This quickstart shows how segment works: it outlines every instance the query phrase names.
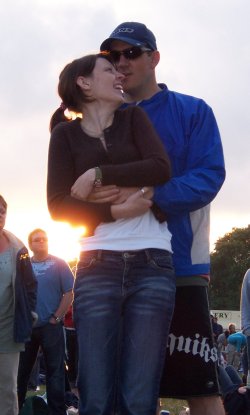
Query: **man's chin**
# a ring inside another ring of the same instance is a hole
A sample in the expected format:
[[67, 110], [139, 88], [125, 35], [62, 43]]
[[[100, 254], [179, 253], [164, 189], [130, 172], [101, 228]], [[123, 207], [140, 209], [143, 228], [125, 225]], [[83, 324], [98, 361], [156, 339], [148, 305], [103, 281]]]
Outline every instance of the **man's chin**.
[[124, 97], [123, 95], [124, 99], [125, 104], [126, 103], [130, 103], [134, 102], [130, 95], [129, 96], [129, 92], [125, 92], [124, 90]]

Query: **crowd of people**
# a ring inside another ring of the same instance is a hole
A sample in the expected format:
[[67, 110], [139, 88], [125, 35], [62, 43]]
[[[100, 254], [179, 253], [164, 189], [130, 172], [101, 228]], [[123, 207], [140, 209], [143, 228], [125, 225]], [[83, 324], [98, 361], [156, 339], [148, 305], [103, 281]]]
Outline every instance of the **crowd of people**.
[[[7, 204], [0, 196], [0, 264], [1, 274], [0, 297], [1, 306], [0, 323], [0, 407], [3, 415], [17, 415], [25, 401], [30, 375], [38, 354], [42, 349], [46, 370], [46, 396], [50, 415], [66, 415], [65, 396], [65, 359], [73, 360], [69, 381], [75, 383], [76, 375], [80, 415], [155, 415], [159, 407], [159, 398], [168, 397], [188, 400], [190, 415], [225, 415], [225, 401], [221, 397], [223, 367], [216, 358], [217, 344], [220, 356], [224, 351], [219, 340], [224, 333], [214, 319], [212, 325], [208, 300], [209, 272], [209, 226], [210, 204], [224, 183], [225, 171], [222, 145], [219, 130], [212, 109], [204, 100], [172, 91], [164, 83], [157, 83], [155, 71], [160, 59], [155, 36], [143, 23], [126, 22], [119, 25], [100, 45], [100, 53], [83, 56], [67, 64], [59, 75], [58, 93], [62, 102], [51, 118], [51, 136], [48, 154], [47, 196], [49, 212], [54, 220], [66, 221], [73, 225], [87, 225], [87, 234], [80, 240], [80, 252], [75, 277], [65, 261], [49, 254], [47, 233], [38, 227], [27, 236], [31, 259], [23, 243], [4, 229]], [[82, 115], [73, 120], [65, 117], [65, 109]], [[223, 342], [236, 341], [236, 354], [241, 347], [231, 333]], [[244, 329], [250, 344], [250, 325], [247, 320]], [[65, 334], [68, 348], [65, 354]]]
[[[211, 312], [211, 319], [214, 335], [214, 339], [218, 354], [218, 375], [222, 396], [227, 415], [244, 415], [250, 413], [250, 391], [248, 391], [249, 384], [247, 384], [248, 368], [247, 338], [242, 330], [237, 330], [236, 324], [231, 323], [225, 329], [218, 323], [216, 315], [215, 317]], [[244, 289], [242, 284], [242, 290]]]

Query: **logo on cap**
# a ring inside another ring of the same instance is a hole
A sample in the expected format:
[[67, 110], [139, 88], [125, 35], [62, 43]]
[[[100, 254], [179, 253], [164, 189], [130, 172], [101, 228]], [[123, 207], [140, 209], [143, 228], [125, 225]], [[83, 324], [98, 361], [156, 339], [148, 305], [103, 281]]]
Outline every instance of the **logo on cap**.
[[134, 32], [134, 29], [126, 28], [121, 28], [117, 30], [116, 30], [113, 32], [112, 32], [111, 36], [116, 34], [119, 33], [130, 33]]

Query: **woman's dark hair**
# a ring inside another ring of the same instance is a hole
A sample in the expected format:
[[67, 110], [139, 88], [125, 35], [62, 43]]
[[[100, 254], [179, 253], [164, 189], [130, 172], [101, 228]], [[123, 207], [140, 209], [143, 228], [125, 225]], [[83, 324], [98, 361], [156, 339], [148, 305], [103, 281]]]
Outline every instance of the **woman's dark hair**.
[[3, 209], [7, 210], [7, 203], [3, 197], [4, 196], [0, 195], [0, 204], [5, 208]]
[[87, 77], [91, 75], [95, 67], [96, 62], [99, 57], [107, 59], [108, 61], [112, 63], [112, 61], [108, 53], [101, 53], [95, 54], [87, 55], [81, 58], [77, 59], [66, 65], [59, 76], [58, 93], [62, 100], [62, 103], [52, 116], [50, 122], [50, 131], [60, 122], [69, 120], [64, 114], [65, 108], [76, 113], [80, 113], [82, 108], [82, 102], [91, 102], [91, 97], [85, 95], [81, 88], [77, 85], [76, 81], [79, 76]]

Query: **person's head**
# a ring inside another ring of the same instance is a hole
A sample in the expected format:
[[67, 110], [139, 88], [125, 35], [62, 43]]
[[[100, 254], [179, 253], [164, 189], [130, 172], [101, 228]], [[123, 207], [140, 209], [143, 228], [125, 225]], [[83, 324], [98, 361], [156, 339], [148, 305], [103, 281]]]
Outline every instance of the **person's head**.
[[52, 118], [50, 127], [52, 128], [59, 122], [65, 120], [64, 111], [66, 108], [70, 111], [77, 113], [81, 113], [86, 110], [87, 106], [95, 102], [102, 102], [106, 105], [109, 103], [114, 106], [114, 110], [120, 106], [123, 101], [123, 96], [121, 80], [123, 79], [123, 75], [117, 72], [108, 53], [101, 53], [83, 56], [82, 58], [77, 59], [66, 65], [59, 76], [58, 93], [62, 100], [62, 104]]
[[45, 231], [39, 228], [32, 230], [28, 236], [28, 242], [30, 250], [35, 254], [33, 255], [47, 255], [48, 253], [48, 239], [47, 235]]
[[236, 331], [236, 325], [234, 323], [230, 323], [228, 327], [229, 333], [232, 334], [230, 333], [235, 333]]
[[4, 198], [0, 194], [0, 230], [4, 228], [6, 219], [7, 211], [7, 204]]
[[154, 34], [144, 24], [137, 22], [124, 22], [117, 27], [110, 35], [107, 39], [103, 41], [100, 47], [100, 51], [106, 51], [110, 52], [112, 58], [117, 68], [117, 70], [124, 74], [123, 85], [124, 91], [130, 95], [133, 100], [149, 98], [156, 92], [157, 86], [155, 75], [155, 68], [159, 61], [160, 55], [157, 49], [156, 40]]

